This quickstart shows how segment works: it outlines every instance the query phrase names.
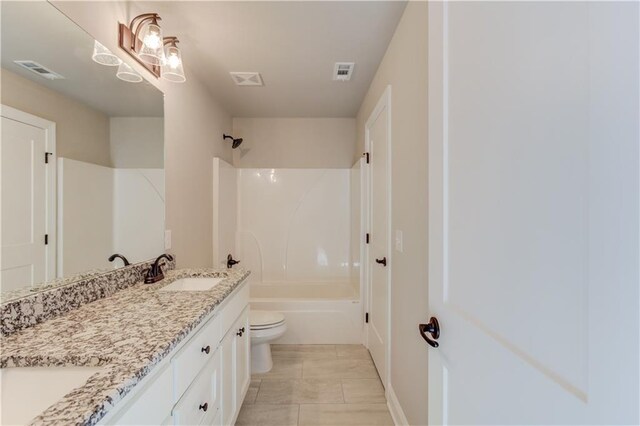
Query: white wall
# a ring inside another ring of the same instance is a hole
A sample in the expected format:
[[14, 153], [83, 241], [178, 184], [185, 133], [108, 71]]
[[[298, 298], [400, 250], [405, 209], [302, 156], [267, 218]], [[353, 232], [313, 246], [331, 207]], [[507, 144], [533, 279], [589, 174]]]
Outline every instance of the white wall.
[[213, 167], [214, 171], [213, 176], [214, 181], [213, 188], [214, 193], [213, 198], [213, 241], [214, 245], [213, 252], [213, 265], [221, 267], [226, 267], [227, 254], [232, 254], [235, 259], [238, 259], [238, 254], [236, 250], [236, 240], [238, 209], [237, 199], [238, 195], [238, 171], [230, 164], [218, 158], [214, 158], [213, 163]]
[[95, 269], [111, 268], [108, 258], [113, 252], [113, 203], [114, 191], [113, 168], [58, 157], [58, 228], [57, 273], [60, 277]]
[[113, 251], [125, 255], [132, 263], [154, 258], [164, 251], [164, 213], [165, 207], [164, 192], [165, 194], [164, 183], [165, 174], [163, 169], [113, 169], [114, 183], [114, 190], [113, 207], [114, 213], [113, 236]]
[[241, 136], [244, 140], [241, 146], [233, 151], [235, 167], [250, 168], [349, 168], [352, 164], [356, 145], [355, 141], [356, 135], [355, 119], [351, 118], [233, 118], [233, 136], [237, 138]]
[[110, 131], [110, 150], [113, 167], [120, 168], [131, 168], [158, 169], [164, 167], [164, 119], [160, 117], [110, 117], [109, 121]]
[[86, 105], [12, 72], [2, 68], [0, 74], [1, 103], [56, 123], [56, 151], [58, 157], [63, 157], [104, 166], [112, 166], [109, 144], [109, 117], [105, 114]]
[[[143, 2], [136, 3], [121, 1], [97, 2], [53, 1], [51, 3], [113, 52], [117, 54], [165, 94], [165, 161], [166, 183], [166, 228], [172, 230], [172, 252], [176, 254], [179, 267], [207, 267], [212, 265], [213, 192], [212, 187], [213, 178], [211, 163], [213, 157], [219, 157], [231, 163], [231, 146], [222, 142], [222, 133], [231, 131], [232, 123], [230, 115], [212, 96], [207, 88], [190, 73], [189, 62], [185, 61], [186, 83], [178, 84], [156, 79], [118, 48], [118, 22], [128, 22], [136, 15], [149, 11]], [[173, 33], [183, 40], [188, 28], [182, 28]], [[170, 16], [163, 16], [167, 24], [171, 23]]]
[[392, 230], [403, 230], [403, 252], [392, 251], [391, 256], [391, 364], [390, 369], [391, 385], [410, 424], [422, 425], [427, 423], [426, 399], [427, 393], [427, 369], [428, 347], [417, 333], [417, 325], [428, 317], [427, 256], [427, 176], [427, 43], [428, 39], [427, 18], [427, 2], [411, 1], [408, 5], [357, 116], [358, 144], [360, 153], [364, 146], [364, 124], [387, 86], [392, 85], [391, 111], [392, 121]]
[[276, 283], [295, 283], [331, 281], [348, 283], [350, 278], [350, 198], [349, 169], [240, 169], [239, 174], [239, 255], [245, 266], [253, 272], [250, 278], [253, 282]]

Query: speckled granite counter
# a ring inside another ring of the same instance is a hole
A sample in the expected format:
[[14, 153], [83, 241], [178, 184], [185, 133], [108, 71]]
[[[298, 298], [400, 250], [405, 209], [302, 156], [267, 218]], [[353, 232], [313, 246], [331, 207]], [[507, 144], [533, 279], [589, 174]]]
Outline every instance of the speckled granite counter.
[[[0, 367], [25, 366], [105, 366], [102, 370], [91, 377], [84, 386], [74, 390], [33, 420], [33, 425], [70, 425], [75, 424], [92, 425], [96, 423], [166, 356], [250, 274], [246, 270], [180, 269], [167, 272], [165, 280], [152, 285], [138, 284], [118, 292], [111, 296], [83, 306], [66, 314], [0, 339]], [[162, 292], [156, 291], [177, 279], [186, 277], [227, 277], [210, 291], [196, 292]]]

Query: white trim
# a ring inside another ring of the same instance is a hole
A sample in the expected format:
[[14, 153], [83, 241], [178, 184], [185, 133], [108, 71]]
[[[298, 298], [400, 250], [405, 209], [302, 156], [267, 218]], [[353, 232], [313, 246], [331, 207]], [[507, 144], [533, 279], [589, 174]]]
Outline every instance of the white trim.
[[390, 384], [386, 391], [387, 405], [391, 415], [393, 421], [396, 426], [401, 426], [410, 425], [407, 419], [396, 395]]
[[[391, 344], [392, 340], [391, 331], [391, 283], [393, 262], [392, 260], [393, 254], [391, 241], [392, 237], [392, 135], [391, 127], [392, 123], [391, 97], [392, 89], [391, 85], [388, 85], [376, 105], [365, 124], [365, 151], [370, 153], [370, 128], [383, 110], [387, 109], [387, 169], [386, 186], [388, 196], [387, 215], [388, 226], [387, 227], [387, 260], [387, 333], [385, 345], [385, 366], [386, 374], [381, 379], [386, 389], [390, 386]], [[365, 192], [367, 199], [365, 204], [366, 208], [366, 213], [363, 209], [362, 221], [366, 224], [366, 229], [370, 230], [371, 220], [371, 200], [370, 193], [372, 188], [370, 187], [371, 179], [371, 167], [367, 167], [366, 175], [367, 187]], [[366, 310], [370, 313], [370, 298], [371, 280], [368, 272], [370, 268], [369, 255], [369, 246], [367, 245], [366, 255], [364, 259], [366, 260], [363, 270], [366, 275]], [[369, 325], [365, 323], [365, 344], [367, 348], [369, 347], [368, 336], [368, 329]]]
[[56, 278], [56, 254], [58, 250], [57, 243], [57, 230], [56, 177], [57, 162], [56, 159], [56, 123], [39, 117], [2, 104], [0, 104], [0, 116], [36, 127], [45, 130], [45, 152], [53, 153], [49, 160], [49, 165], [46, 169], [46, 217], [45, 233], [49, 235], [46, 250], [45, 281], [49, 281]]
[[64, 173], [63, 158], [56, 158], [56, 166], [58, 170], [57, 181], [57, 191], [58, 197], [57, 201], [58, 205], [57, 216], [57, 229], [59, 234], [57, 240], [57, 278], [60, 278], [64, 276], [64, 214], [63, 208], [64, 204]]
[[359, 170], [358, 176], [360, 180], [360, 195], [359, 193], [360, 209], [359, 250], [359, 296], [361, 309], [360, 310], [360, 320], [362, 325], [361, 329], [361, 343], [368, 348], [367, 325], [365, 321], [365, 316], [368, 308], [367, 299], [367, 291], [366, 270], [368, 255], [368, 246], [366, 242], [366, 235], [368, 231], [368, 224], [363, 222], [365, 213], [368, 209], [367, 205], [368, 199], [368, 195], [366, 195], [367, 181], [366, 160], [362, 157], [358, 160]]
[[[447, 61], [448, 7], [447, 2], [430, 2], [428, 6], [428, 25], [429, 31], [428, 54], [428, 143], [428, 254], [429, 311], [431, 315], [442, 318], [436, 298], [442, 299], [443, 295], [434, 293], [444, 281], [447, 272], [443, 267], [446, 261], [446, 227], [445, 229], [447, 196], [446, 189], [446, 168], [447, 108], [447, 81], [448, 65]], [[443, 366], [440, 350], [428, 350], [428, 387], [427, 404], [424, 408], [427, 412], [428, 425], [448, 424], [447, 394], [446, 389], [448, 380], [447, 371]]]

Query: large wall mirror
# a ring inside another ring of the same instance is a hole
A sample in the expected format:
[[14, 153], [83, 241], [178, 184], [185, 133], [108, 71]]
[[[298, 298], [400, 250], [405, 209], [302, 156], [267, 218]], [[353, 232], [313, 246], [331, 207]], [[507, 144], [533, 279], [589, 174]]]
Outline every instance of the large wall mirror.
[[58, 285], [125, 266], [122, 258], [108, 259], [115, 253], [121, 254], [133, 263], [150, 259], [164, 251], [164, 147], [163, 94], [145, 80], [136, 83], [124, 81], [116, 77], [118, 66], [104, 66], [93, 61], [94, 48], [100, 47], [91, 36], [47, 2], [1, 2], [1, 121], [1, 216], [0, 289], [3, 302], [54, 285]]

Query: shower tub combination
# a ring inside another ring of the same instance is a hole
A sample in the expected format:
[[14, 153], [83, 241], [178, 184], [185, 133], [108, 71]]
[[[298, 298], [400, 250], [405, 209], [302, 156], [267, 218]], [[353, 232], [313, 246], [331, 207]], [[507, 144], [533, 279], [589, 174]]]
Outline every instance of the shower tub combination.
[[352, 187], [351, 171], [347, 169], [239, 169], [237, 173], [237, 204], [238, 208], [236, 241], [238, 256], [243, 266], [251, 271], [250, 282], [251, 288], [250, 303], [252, 309], [283, 312], [288, 330], [276, 343], [304, 344], [356, 344], [363, 342], [363, 309], [360, 295], [359, 260], [359, 245], [354, 248], [353, 235], [359, 244], [358, 232], [352, 233], [352, 218], [354, 197], [360, 195]]
[[286, 333], [274, 343], [287, 344], [361, 344], [363, 329], [362, 325], [363, 311], [358, 292], [351, 283], [307, 283], [275, 284], [251, 283], [250, 294], [250, 303], [251, 309], [276, 311], [284, 313], [287, 329]]

